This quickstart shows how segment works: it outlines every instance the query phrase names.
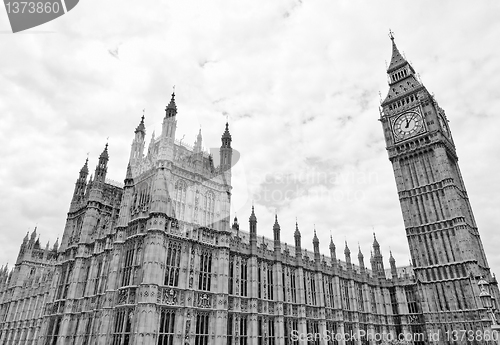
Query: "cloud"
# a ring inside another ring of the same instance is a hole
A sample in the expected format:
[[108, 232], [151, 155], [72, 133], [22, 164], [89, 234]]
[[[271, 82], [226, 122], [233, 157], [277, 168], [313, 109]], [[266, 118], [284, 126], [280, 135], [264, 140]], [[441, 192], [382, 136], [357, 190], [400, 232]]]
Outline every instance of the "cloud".
[[[384, 62], [390, 59], [389, 27], [395, 32], [397, 44], [414, 66], [428, 88], [447, 112], [460, 160], [460, 166], [491, 267], [498, 273], [500, 259], [495, 250], [500, 222], [496, 216], [500, 204], [498, 171], [500, 143], [496, 140], [500, 108], [498, 79], [500, 54], [497, 48], [500, 28], [497, 18], [499, 3], [472, 4], [467, 1], [402, 3], [398, 2], [262, 1], [168, 2], [148, 6], [111, 0], [104, 3], [90, 0], [81, 3], [67, 15], [45, 25], [43, 29], [57, 32], [49, 35], [1, 35], [3, 53], [0, 57], [1, 96], [0, 177], [0, 241], [3, 245], [0, 262], [13, 262], [25, 233], [37, 224], [42, 242], [53, 241], [62, 234], [75, 180], [89, 151], [91, 173], [109, 136], [109, 178], [123, 180], [133, 134], [144, 108], [148, 135], [159, 128], [174, 84], [179, 112], [177, 136], [193, 143], [201, 124], [204, 147], [219, 147], [227, 114], [234, 146], [242, 155], [233, 175], [233, 210], [242, 219], [249, 215], [251, 199], [265, 190], [295, 191], [290, 197], [266, 202], [255, 201], [260, 235], [272, 236], [273, 215], [277, 207], [284, 241], [291, 243], [296, 216], [302, 231], [303, 246], [310, 249], [315, 223], [322, 253], [328, 253], [329, 231], [340, 249], [345, 238], [353, 251], [358, 241], [367, 258], [375, 229], [387, 262], [389, 246], [399, 265], [408, 263], [409, 253], [391, 165], [388, 160], [378, 113], [379, 91], [385, 96], [387, 85]], [[323, 182], [320, 176], [334, 176], [333, 181]], [[314, 175], [313, 181], [301, 180], [300, 176]], [[280, 177], [293, 177], [284, 185]]]

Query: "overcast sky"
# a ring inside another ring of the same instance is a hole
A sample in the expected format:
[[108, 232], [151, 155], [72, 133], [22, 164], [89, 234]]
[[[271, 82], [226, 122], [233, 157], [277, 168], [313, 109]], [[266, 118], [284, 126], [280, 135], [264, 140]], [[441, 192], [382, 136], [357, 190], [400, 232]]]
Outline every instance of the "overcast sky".
[[74, 10], [56, 20], [20, 34], [11, 34], [5, 11], [0, 10], [0, 263], [14, 264], [22, 238], [37, 225], [42, 246], [62, 235], [77, 174], [89, 152], [91, 173], [109, 136], [109, 179], [124, 181], [133, 133], [145, 108], [148, 141], [153, 129], [158, 131], [175, 84], [178, 113], [177, 138], [192, 144], [201, 125], [205, 148], [217, 148], [228, 116], [234, 147], [242, 155], [233, 174], [233, 212], [247, 230], [252, 198], [255, 204], [259, 235], [272, 236], [273, 215], [277, 209], [283, 240], [291, 244], [297, 216], [304, 248], [312, 249], [313, 228], [317, 230], [322, 253], [327, 255], [330, 233], [337, 245], [338, 257], [343, 259], [344, 240], [348, 240], [354, 259], [359, 242], [368, 266], [374, 230], [380, 243], [387, 263], [391, 248], [398, 265], [408, 265], [409, 253], [391, 165], [385, 148], [378, 107], [387, 92], [386, 64], [392, 56], [388, 29], [393, 29], [397, 44], [447, 114], [458, 152], [459, 162], [492, 272], [500, 272], [500, 222], [499, 141], [500, 119], [500, 4], [496, 1], [272, 1], [175, 1], [159, 2], [83, 0]]

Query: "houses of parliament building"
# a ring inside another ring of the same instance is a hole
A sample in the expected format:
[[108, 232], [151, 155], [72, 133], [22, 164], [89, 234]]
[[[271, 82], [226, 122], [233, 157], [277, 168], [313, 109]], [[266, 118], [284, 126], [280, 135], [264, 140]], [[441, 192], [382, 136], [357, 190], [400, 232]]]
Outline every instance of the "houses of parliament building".
[[[143, 116], [135, 132], [123, 186], [107, 179], [108, 150], [107, 143], [90, 178], [88, 160], [79, 172], [60, 244], [41, 246], [35, 230], [24, 238], [14, 268], [0, 268], [0, 345], [133, 345], [188, 345], [379, 344], [408, 335], [425, 335], [404, 339], [410, 344], [485, 344], [480, 337], [453, 339], [447, 335], [456, 330], [478, 333], [486, 331], [491, 324], [479, 299], [479, 280], [487, 281], [491, 296], [499, 300], [498, 285], [490, 271], [458, 164], [458, 158], [445, 112], [419, 80], [410, 63], [400, 54], [392, 36], [392, 58], [388, 69], [389, 91], [380, 108], [380, 119], [390, 161], [393, 167], [411, 258], [411, 266], [397, 267], [391, 253], [387, 267], [375, 235], [369, 265], [360, 251], [352, 257], [347, 243], [340, 248], [330, 240], [329, 253], [320, 253], [318, 236], [314, 235], [311, 252], [301, 240], [300, 225], [294, 228], [294, 247], [281, 242], [278, 214], [273, 224], [257, 224], [258, 210], [251, 209], [248, 225], [230, 217], [231, 194], [232, 139], [227, 122], [222, 135], [219, 162], [202, 149], [201, 131], [192, 147], [176, 141], [177, 109], [174, 93], [165, 110], [161, 134], [147, 142]], [[259, 237], [259, 228], [273, 229], [273, 239]]]

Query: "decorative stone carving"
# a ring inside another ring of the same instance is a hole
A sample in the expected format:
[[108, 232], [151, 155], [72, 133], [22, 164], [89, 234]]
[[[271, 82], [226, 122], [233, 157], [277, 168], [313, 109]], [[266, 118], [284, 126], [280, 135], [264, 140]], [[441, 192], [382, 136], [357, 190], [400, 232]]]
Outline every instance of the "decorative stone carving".
[[211, 308], [212, 302], [212, 296], [208, 295], [205, 293], [201, 294], [200, 293], [198, 300], [198, 307], [205, 308]]

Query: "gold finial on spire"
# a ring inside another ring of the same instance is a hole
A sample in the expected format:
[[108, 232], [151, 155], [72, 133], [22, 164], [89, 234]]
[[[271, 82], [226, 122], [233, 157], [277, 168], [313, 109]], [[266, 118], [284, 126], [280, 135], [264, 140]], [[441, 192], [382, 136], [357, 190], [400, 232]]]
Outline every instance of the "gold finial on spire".
[[173, 85], [173, 94], [175, 94], [175, 85]]
[[389, 36], [391, 40], [394, 40], [394, 33], [390, 28], [389, 30]]

